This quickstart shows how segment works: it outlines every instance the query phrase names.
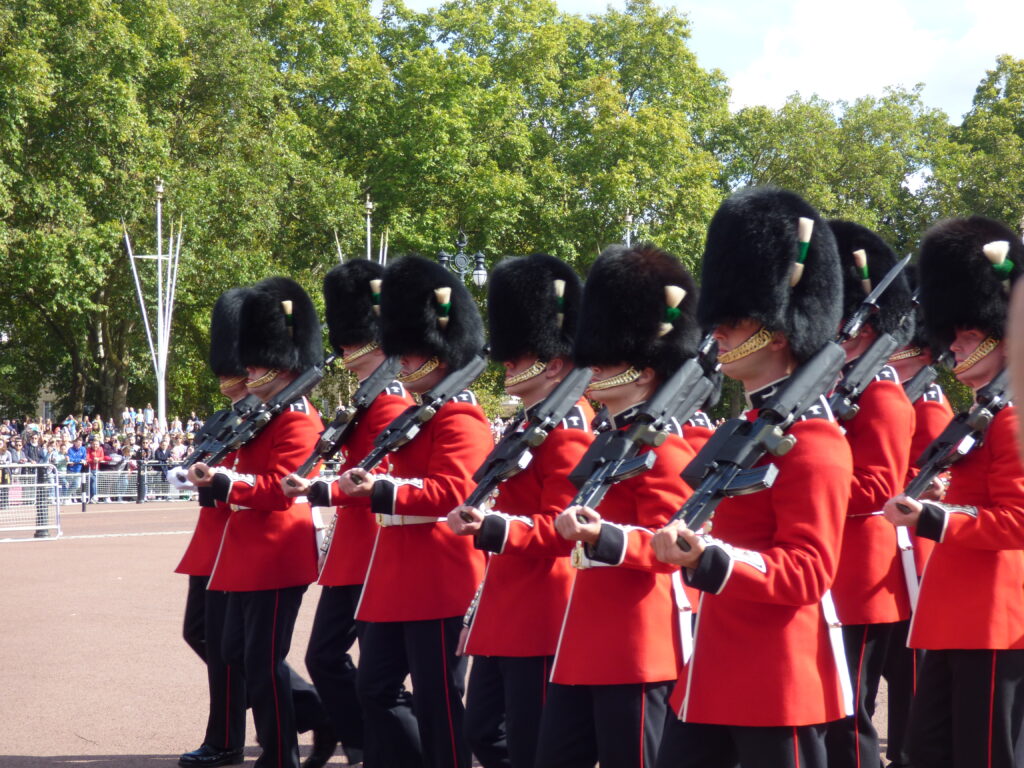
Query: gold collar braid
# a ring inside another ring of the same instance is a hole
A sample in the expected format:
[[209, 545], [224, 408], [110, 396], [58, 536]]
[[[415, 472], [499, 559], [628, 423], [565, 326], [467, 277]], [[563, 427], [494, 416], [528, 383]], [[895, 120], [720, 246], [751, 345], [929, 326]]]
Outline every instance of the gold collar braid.
[[351, 363], [379, 347], [378, 341], [371, 341], [350, 354], [343, 356], [341, 362], [343, 366], [349, 366]]
[[771, 342], [773, 335], [772, 331], [763, 326], [738, 346], [718, 356], [718, 363], [725, 364], [735, 362], [765, 347]]
[[909, 347], [894, 354], [888, 358], [888, 362], [895, 362], [916, 357], [922, 354], [921, 348], [917, 347]]
[[631, 366], [620, 373], [602, 380], [592, 382], [588, 388], [588, 392], [600, 391], [609, 389], [634, 382], [642, 375], [635, 367]]
[[984, 357], [994, 350], [999, 345], [1000, 341], [987, 336], [965, 360], [954, 367], [952, 372], [955, 376], [966, 371], [972, 367]]
[[507, 377], [504, 382], [506, 387], [513, 386], [528, 380], [544, 372], [547, 368], [547, 364], [538, 360], [526, 369], [515, 376]]
[[222, 394], [227, 394], [227, 391], [233, 388], [247, 379], [246, 375], [240, 375], [220, 382], [219, 387]]
[[402, 374], [397, 377], [398, 381], [404, 384], [416, 382], [433, 372], [440, 364], [440, 360], [435, 356], [426, 361], [417, 369], [407, 374]]
[[272, 367], [267, 373], [255, 380], [245, 382], [248, 389], [258, 388], [270, 383], [280, 375], [280, 370]]

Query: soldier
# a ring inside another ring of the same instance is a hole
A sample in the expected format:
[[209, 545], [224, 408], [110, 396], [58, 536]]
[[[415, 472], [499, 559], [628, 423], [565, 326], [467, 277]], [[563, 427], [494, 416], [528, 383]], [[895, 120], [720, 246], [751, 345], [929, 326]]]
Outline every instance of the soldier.
[[[890, 761], [890, 768], [909, 768], [910, 764], [904, 745], [908, 716], [917, 680], [917, 669], [922, 653], [907, 647], [909, 620], [891, 634], [882, 675], [887, 683], [888, 706], [886, 758]], [[953, 416], [952, 408], [941, 387], [934, 380], [912, 403], [915, 415], [915, 426], [909, 454], [910, 461], [905, 486], [919, 473], [914, 462], [947, 425]], [[923, 316], [918, 306], [914, 333], [909, 343], [890, 358], [889, 363], [896, 371], [905, 390], [914, 376], [939, 356], [932, 350], [924, 328]], [[916, 604], [920, 579], [935, 541], [912, 535], [907, 527], [898, 527], [897, 534], [904, 575], [907, 581], [912, 612]], [[916, 286], [916, 265], [907, 266], [907, 275], [911, 285]], [[939, 500], [945, 488], [945, 480], [937, 480], [933, 492]]]
[[[682, 426], [675, 422], [664, 443], [652, 450], [657, 458], [652, 469], [610, 488], [599, 510], [572, 505], [556, 518], [556, 531], [574, 545], [572, 561], [577, 573], [559, 640], [541, 726], [537, 766], [592, 766], [598, 762], [605, 768], [653, 764], [664, 723], [668, 693], [677, 674], [683, 641], [689, 637], [691, 613], [680, 583], [674, 585], [668, 569], [655, 561], [648, 544], [652, 535], [681, 505], [690, 491], [679, 475], [695, 452], [682, 438]], [[574, 363], [595, 368], [589, 395], [607, 408], [612, 429], [628, 429], [643, 403], [697, 350], [698, 332], [694, 317], [697, 289], [681, 261], [649, 244], [607, 247], [594, 263], [586, 282], [574, 353]]]
[[[200, 511], [196, 527], [187, 549], [175, 572], [187, 574], [189, 579], [184, 622], [184, 639], [206, 664], [210, 699], [207, 726], [202, 746], [180, 756], [179, 766], [216, 766], [242, 763], [245, 740], [245, 686], [242, 668], [234, 667], [225, 660], [221, 643], [228, 592], [207, 589], [230, 510], [228, 506], [213, 499], [209, 486], [199, 490]], [[223, 293], [214, 305], [210, 323], [209, 366], [218, 379], [221, 393], [234, 403], [246, 396], [246, 372], [238, 357], [238, 320], [245, 289], [235, 288]], [[219, 413], [210, 418], [218, 419]]]
[[[929, 559], [910, 632], [910, 647], [926, 650], [910, 717], [906, 747], [914, 768], [988, 766], [995, 768], [1014, 766], [1014, 750], [1024, 718], [1024, 591], [1024, 472], [1015, 447], [1016, 415], [1011, 405], [997, 412], [981, 443], [953, 466], [945, 501], [920, 501], [901, 494], [885, 503], [885, 517], [895, 524], [913, 527], [917, 535], [938, 541]], [[934, 348], [948, 347], [956, 358], [955, 377], [976, 391], [990, 382], [1006, 366], [1003, 340], [1009, 284], [1020, 275], [1024, 249], [1012, 231], [998, 222], [977, 216], [939, 222], [923, 238], [919, 266], [925, 323]]]
[[[446, 515], [471, 491], [473, 473], [493, 446], [488, 422], [474, 395], [466, 389], [441, 407], [410, 443], [393, 454], [391, 474], [377, 477], [352, 468], [339, 478], [341, 491], [351, 497], [367, 497], [380, 526], [356, 616], [367, 623], [362, 636], [357, 688], [366, 724], [368, 746], [387, 768], [434, 766], [469, 768], [471, 756], [462, 727], [465, 660], [455, 656], [463, 615], [483, 572], [483, 555], [445, 525]], [[466, 365], [483, 347], [482, 323], [472, 298], [458, 278], [438, 264], [416, 257], [404, 257], [385, 268], [381, 295], [383, 353], [401, 357], [401, 380], [412, 393], [426, 393], [449, 373]], [[412, 710], [402, 687], [407, 673], [413, 678]]]
[[[902, 488], [908, 470], [911, 442], [914, 432], [914, 413], [894, 369], [886, 364], [857, 399], [858, 411], [853, 417], [842, 422], [853, 457], [854, 470], [840, 558], [832, 592], [840, 622], [854, 695], [855, 715], [830, 724], [826, 738], [830, 768], [877, 768], [879, 749], [877, 733], [872, 722], [876, 696], [891, 636], [901, 631], [910, 614], [910, 602], [899, 556], [895, 530], [876, 514], [887, 500]], [[851, 222], [835, 220], [828, 222], [836, 239], [843, 276], [843, 316], [849, 317], [898, 260], [890, 247], [872, 231]], [[848, 371], [882, 333], [892, 334], [902, 345], [913, 335], [913, 305], [909, 283], [901, 272], [878, 300], [878, 311], [870, 316], [857, 336], [844, 343]]]
[[[293, 473], [282, 479], [282, 489], [288, 497], [306, 495], [313, 506], [337, 507], [332, 539], [318, 582], [323, 585], [305, 658], [306, 664], [351, 764], [361, 762], [364, 739], [363, 718], [356, 691], [356, 669], [349, 652], [362, 626], [354, 617], [378, 527], [370, 511], [368, 497], [350, 498], [341, 491], [339, 484], [319, 480], [312, 482]], [[380, 346], [380, 284], [383, 266], [361, 258], [333, 268], [324, 279], [323, 288], [330, 344], [341, 357], [342, 364], [362, 382], [386, 360]], [[380, 393], [355, 425], [343, 448], [343, 461], [338, 474], [343, 473], [369, 452], [378, 433], [413, 402], [399, 382], [393, 382]], [[372, 754], [366, 763], [374, 765]]]
[[[210, 579], [209, 589], [230, 592], [224, 639], [226, 658], [243, 660], [247, 690], [262, 751], [256, 766], [298, 766], [298, 752], [290, 670], [284, 660], [288, 652], [294, 623], [306, 588], [317, 577], [315, 531], [310, 507], [303, 498], [289, 499], [281, 492], [280, 481], [309, 455], [323, 426], [309, 400], [302, 398], [290, 404], [257, 438], [237, 451], [232, 467], [211, 468], [199, 461], [189, 469], [188, 479], [198, 487], [210, 487], [214, 499], [230, 505], [231, 510]], [[319, 323], [312, 303], [303, 289], [289, 278], [277, 277], [258, 282], [245, 297], [239, 313], [239, 359], [247, 369], [247, 390], [265, 401], [281, 391], [301, 372], [321, 362], [323, 354]]]
[[[651, 542], [659, 561], [683, 567], [683, 579], [702, 593], [692, 656], [671, 696], [675, 717], [668, 721], [657, 765], [665, 768], [735, 766], [746, 768], [826, 767], [825, 724], [851, 712], [845, 662], [828, 591], [835, 576], [852, 474], [851, 453], [822, 396], [788, 431], [797, 441], [787, 454], [765, 458], [780, 470], [771, 489], [723, 500], [717, 510], [711, 539], [688, 530], [681, 521], [665, 527]], [[736, 193], [722, 204], [710, 223], [705, 250], [698, 321], [714, 330], [725, 375], [743, 382], [752, 421], [779, 386], [835, 334], [840, 321], [841, 276], [834, 237], [814, 209], [792, 192], [755, 187]], [[798, 239], [800, 220], [813, 225], [812, 235]], [[691, 549], [684, 552], [675, 542], [681, 535]]]
[[[466, 734], [473, 751], [484, 767], [532, 768], [549, 675], [573, 576], [567, 555], [572, 546], [554, 532], [554, 519], [570, 502], [576, 489], [567, 478], [593, 439], [590, 424], [594, 414], [584, 397], [534, 453], [527, 468], [501, 485], [492, 509], [461, 506], [448, 515], [448, 524], [458, 535], [474, 535], [476, 548], [494, 553], [487, 568], [468, 635], [466, 652], [474, 656], [467, 697]], [[581, 281], [567, 264], [544, 253], [502, 261], [492, 272], [488, 297], [490, 357], [505, 364], [505, 391], [522, 398], [525, 420], [572, 368], [571, 355], [580, 303]], [[466, 523], [463, 512], [473, 520]]]

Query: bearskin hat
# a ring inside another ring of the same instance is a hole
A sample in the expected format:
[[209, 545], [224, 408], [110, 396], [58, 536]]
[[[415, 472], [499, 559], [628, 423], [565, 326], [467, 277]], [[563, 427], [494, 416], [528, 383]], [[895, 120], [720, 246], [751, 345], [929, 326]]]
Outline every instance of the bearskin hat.
[[370, 281], [382, 279], [384, 267], [377, 263], [366, 259], [357, 259], [336, 266], [328, 272], [323, 281], [323, 293], [325, 301], [325, 315], [331, 347], [338, 353], [343, 346], [360, 346], [380, 339], [379, 288], [375, 293]]
[[499, 263], [492, 272], [488, 292], [488, 313], [490, 352], [492, 358], [499, 361], [511, 361], [526, 356], [535, 356], [543, 362], [571, 355], [578, 319], [583, 283], [568, 264], [547, 254], [536, 253], [529, 256], [508, 258]]
[[[839, 259], [833, 234], [814, 208], [794, 193], [776, 188], [756, 187], [736, 192], [722, 203], [709, 225], [703, 259], [698, 319], [704, 328], [753, 317], [768, 329], [784, 333], [797, 360], [803, 363], [837, 333], [841, 321], [842, 293]], [[790, 283], [794, 264], [800, 257], [799, 218], [810, 219], [814, 224], [800, 279], [793, 287]]]
[[[1008, 287], [1020, 274], [1024, 263], [1024, 247], [1014, 232], [1002, 223], [980, 216], [943, 220], [929, 229], [922, 239], [919, 261], [919, 272], [921, 299], [928, 336], [937, 350], [947, 348], [952, 342], [958, 328], [979, 329], [997, 340], [1003, 337], [1009, 302]], [[1006, 258], [997, 266], [994, 261], [999, 261], [1004, 254]]]
[[[323, 362], [323, 347], [321, 329], [315, 308], [309, 296], [299, 284], [287, 277], [271, 277], [254, 284], [245, 296], [240, 313], [239, 357], [242, 365], [300, 371]], [[287, 315], [284, 302], [291, 302], [291, 315]]]
[[[679, 259], [649, 243], [642, 243], [634, 246], [613, 245], [606, 248], [592, 265], [584, 286], [580, 321], [575, 340], [574, 361], [577, 366], [616, 365], [626, 362], [637, 368], [651, 367], [662, 380], [667, 379], [689, 358], [696, 355], [699, 333], [695, 320], [697, 292], [693, 278]], [[673, 286], [683, 289], [685, 295], [681, 302], [671, 296]]]
[[[381, 302], [382, 346], [386, 355], [393, 356], [423, 354], [437, 357], [452, 369], [461, 368], [484, 349], [483, 324], [475, 302], [459, 277], [435, 262], [416, 256], [407, 256], [390, 263], [384, 271]], [[446, 303], [434, 292], [439, 289], [450, 289], [450, 297]]]
[[248, 289], [238, 287], [230, 289], [221, 294], [215, 303], [212, 311], [209, 330], [210, 338], [210, 346], [208, 360], [211, 371], [217, 376], [222, 377], [245, 376], [246, 370], [239, 358], [239, 321], [241, 309]]
[[[878, 284], [898, 261], [896, 254], [876, 233], [856, 223], [831, 219], [828, 223], [836, 240], [842, 273], [843, 289], [843, 317], [847, 318], [854, 312], [874, 286]], [[899, 273], [878, 299], [878, 311], [871, 315], [867, 321], [879, 334], [890, 333], [902, 347], [913, 335], [915, 325], [913, 307], [912, 290], [904, 270]], [[856, 251], [863, 251], [868, 275], [867, 282], [864, 281], [855, 255]]]

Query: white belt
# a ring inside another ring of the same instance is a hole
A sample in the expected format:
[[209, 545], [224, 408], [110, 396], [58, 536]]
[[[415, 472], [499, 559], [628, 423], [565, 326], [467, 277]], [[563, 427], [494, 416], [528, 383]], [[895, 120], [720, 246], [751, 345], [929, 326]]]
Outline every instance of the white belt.
[[[254, 509], [251, 507], [234, 504], [229, 504], [231, 511], [240, 511]], [[308, 499], [304, 496], [293, 498], [293, 502], [298, 503], [308, 503]]]
[[425, 524], [432, 524], [446, 522], [447, 517], [421, 516], [377, 513], [376, 520], [379, 526], [384, 527]]

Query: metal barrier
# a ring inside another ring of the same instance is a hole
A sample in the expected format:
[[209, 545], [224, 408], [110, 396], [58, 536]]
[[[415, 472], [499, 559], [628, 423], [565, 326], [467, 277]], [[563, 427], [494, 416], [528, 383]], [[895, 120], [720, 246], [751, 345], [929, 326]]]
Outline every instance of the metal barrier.
[[79, 473], [61, 473], [60, 477], [64, 490], [63, 496], [73, 502], [81, 502], [83, 494], [89, 503], [141, 503], [145, 501], [190, 501], [196, 497], [195, 492], [175, 488], [166, 480], [163, 463], [148, 460], [142, 466], [131, 469], [86, 471]]
[[33, 531], [36, 537], [46, 537], [53, 533], [60, 534], [60, 515], [62, 499], [61, 485], [56, 467], [49, 464], [18, 464], [0, 466], [0, 534], [22, 531]]

